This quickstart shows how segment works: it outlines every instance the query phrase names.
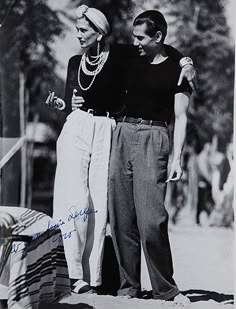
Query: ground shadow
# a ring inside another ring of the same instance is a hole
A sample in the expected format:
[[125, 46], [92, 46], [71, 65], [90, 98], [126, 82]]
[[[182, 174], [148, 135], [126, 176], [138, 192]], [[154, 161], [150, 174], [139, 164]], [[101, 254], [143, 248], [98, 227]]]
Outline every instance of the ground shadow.
[[39, 309], [74, 309], [93, 309], [95, 308], [89, 305], [84, 303], [72, 304], [54, 303], [56, 304], [42, 303], [39, 305]]
[[205, 301], [212, 300], [218, 302], [218, 303], [225, 302], [232, 304], [234, 303], [234, 299], [233, 295], [229, 294], [217, 293], [218, 292], [204, 290], [198, 289], [192, 289], [181, 292], [185, 295], [188, 296], [191, 302]]
[[119, 268], [114, 249], [112, 239], [110, 236], [106, 236], [105, 241], [104, 255], [102, 269], [102, 283], [103, 283], [98, 292], [100, 294], [107, 295], [105, 294], [113, 295], [115, 296], [120, 285], [120, 281]]
[[[229, 294], [225, 294], [219, 293], [213, 291], [209, 291], [198, 289], [189, 289], [191, 290], [182, 291], [181, 293], [187, 296], [190, 300], [192, 302], [207, 301], [212, 300], [216, 302], [221, 303], [223, 302], [229, 304], [234, 304], [234, 299], [233, 295]], [[142, 293], [142, 298], [145, 299], [151, 299], [153, 298], [152, 291], [148, 291], [144, 290]]]

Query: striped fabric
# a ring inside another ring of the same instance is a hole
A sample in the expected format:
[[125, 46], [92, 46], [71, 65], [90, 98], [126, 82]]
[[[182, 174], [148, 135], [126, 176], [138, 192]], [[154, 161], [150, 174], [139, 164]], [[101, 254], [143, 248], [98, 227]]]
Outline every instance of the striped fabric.
[[[11, 251], [12, 246], [12, 242], [9, 238], [12, 232], [11, 227], [12, 226], [15, 224], [15, 221], [13, 217], [8, 213], [0, 211], [0, 277], [1, 277], [3, 270], [6, 265], [8, 257]], [[1, 297], [1, 293], [0, 295]]]
[[9, 264], [10, 268], [10, 275], [8, 293], [8, 309], [25, 308], [37, 309], [40, 302], [54, 302], [70, 294], [70, 281], [69, 281], [67, 265], [65, 257], [62, 236], [60, 230], [53, 227], [53, 220], [46, 215], [32, 210], [20, 208], [16, 209], [17, 213], [17, 218], [14, 214], [14, 207], [7, 207], [8, 212], [17, 220], [16, 224], [12, 226], [12, 234], [16, 235], [28, 235], [34, 237], [29, 243], [13, 241]]

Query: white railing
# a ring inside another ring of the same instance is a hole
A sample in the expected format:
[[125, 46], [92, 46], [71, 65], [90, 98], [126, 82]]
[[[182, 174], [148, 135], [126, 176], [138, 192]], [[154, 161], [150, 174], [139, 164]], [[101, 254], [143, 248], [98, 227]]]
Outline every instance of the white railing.
[[[23, 137], [17, 138], [0, 138], [0, 149], [1, 149], [5, 148], [4, 143], [6, 143], [10, 141], [13, 141], [13, 144], [11, 144], [8, 150], [3, 156], [4, 157], [0, 158], [0, 169], [4, 168], [3, 167], [14, 155], [24, 144], [25, 140], [26, 137], [24, 135]], [[0, 155], [2, 151], [3, 150], [0, 150]]]

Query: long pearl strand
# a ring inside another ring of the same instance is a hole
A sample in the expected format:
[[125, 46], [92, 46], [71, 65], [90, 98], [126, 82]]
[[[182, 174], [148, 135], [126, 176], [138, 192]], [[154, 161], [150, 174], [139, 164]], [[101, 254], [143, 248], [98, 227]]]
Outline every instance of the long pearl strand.
[[[101, 53], [96, 56], [95, 60], [91, 61], [90, 62], [88, 54], [87, 52], [82, 55], [80, 64], [78, 72], [78, 81], [80, 88], [84, 91], [86, 91], [90, 89], [97, 75], [98, 74], [99, 74], [108, 58], [109, 54], [109, 46], [107, 45], [105, 45], [104, 49]], [[83, 73], [89, 76], [93, 76], [93, 77], [90, 83], [87, 87], [82, 86], [81, 81], [81, 68], [83, 72]], [[96, 65], [97, 67], [95, 70], [91, 71], [87, 68], [86, 63], [86, 61], [89, 65], [94, 66]]]

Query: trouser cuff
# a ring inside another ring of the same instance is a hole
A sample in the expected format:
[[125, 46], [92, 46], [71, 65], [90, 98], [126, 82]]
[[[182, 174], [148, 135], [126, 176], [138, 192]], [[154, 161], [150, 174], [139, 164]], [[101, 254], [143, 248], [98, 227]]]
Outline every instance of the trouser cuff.
[[133, 298], [140, 298], [141, 296], [141, 290], [140, 290], [133, 288], [125, 288], [123, 289], [119, 289], [117, 293], [118, 296], [124, 296], [128, 295], [132, 297]]
[[156, 295], [153, 291], [153, 297], [154, 299], [163, 300], [169, 300], [173, 298], [179, 294], [180, 292], [178, 288], [176, 288], [178, 287], [174, 288], [166, 293], [161, 295], [157, 294]]

